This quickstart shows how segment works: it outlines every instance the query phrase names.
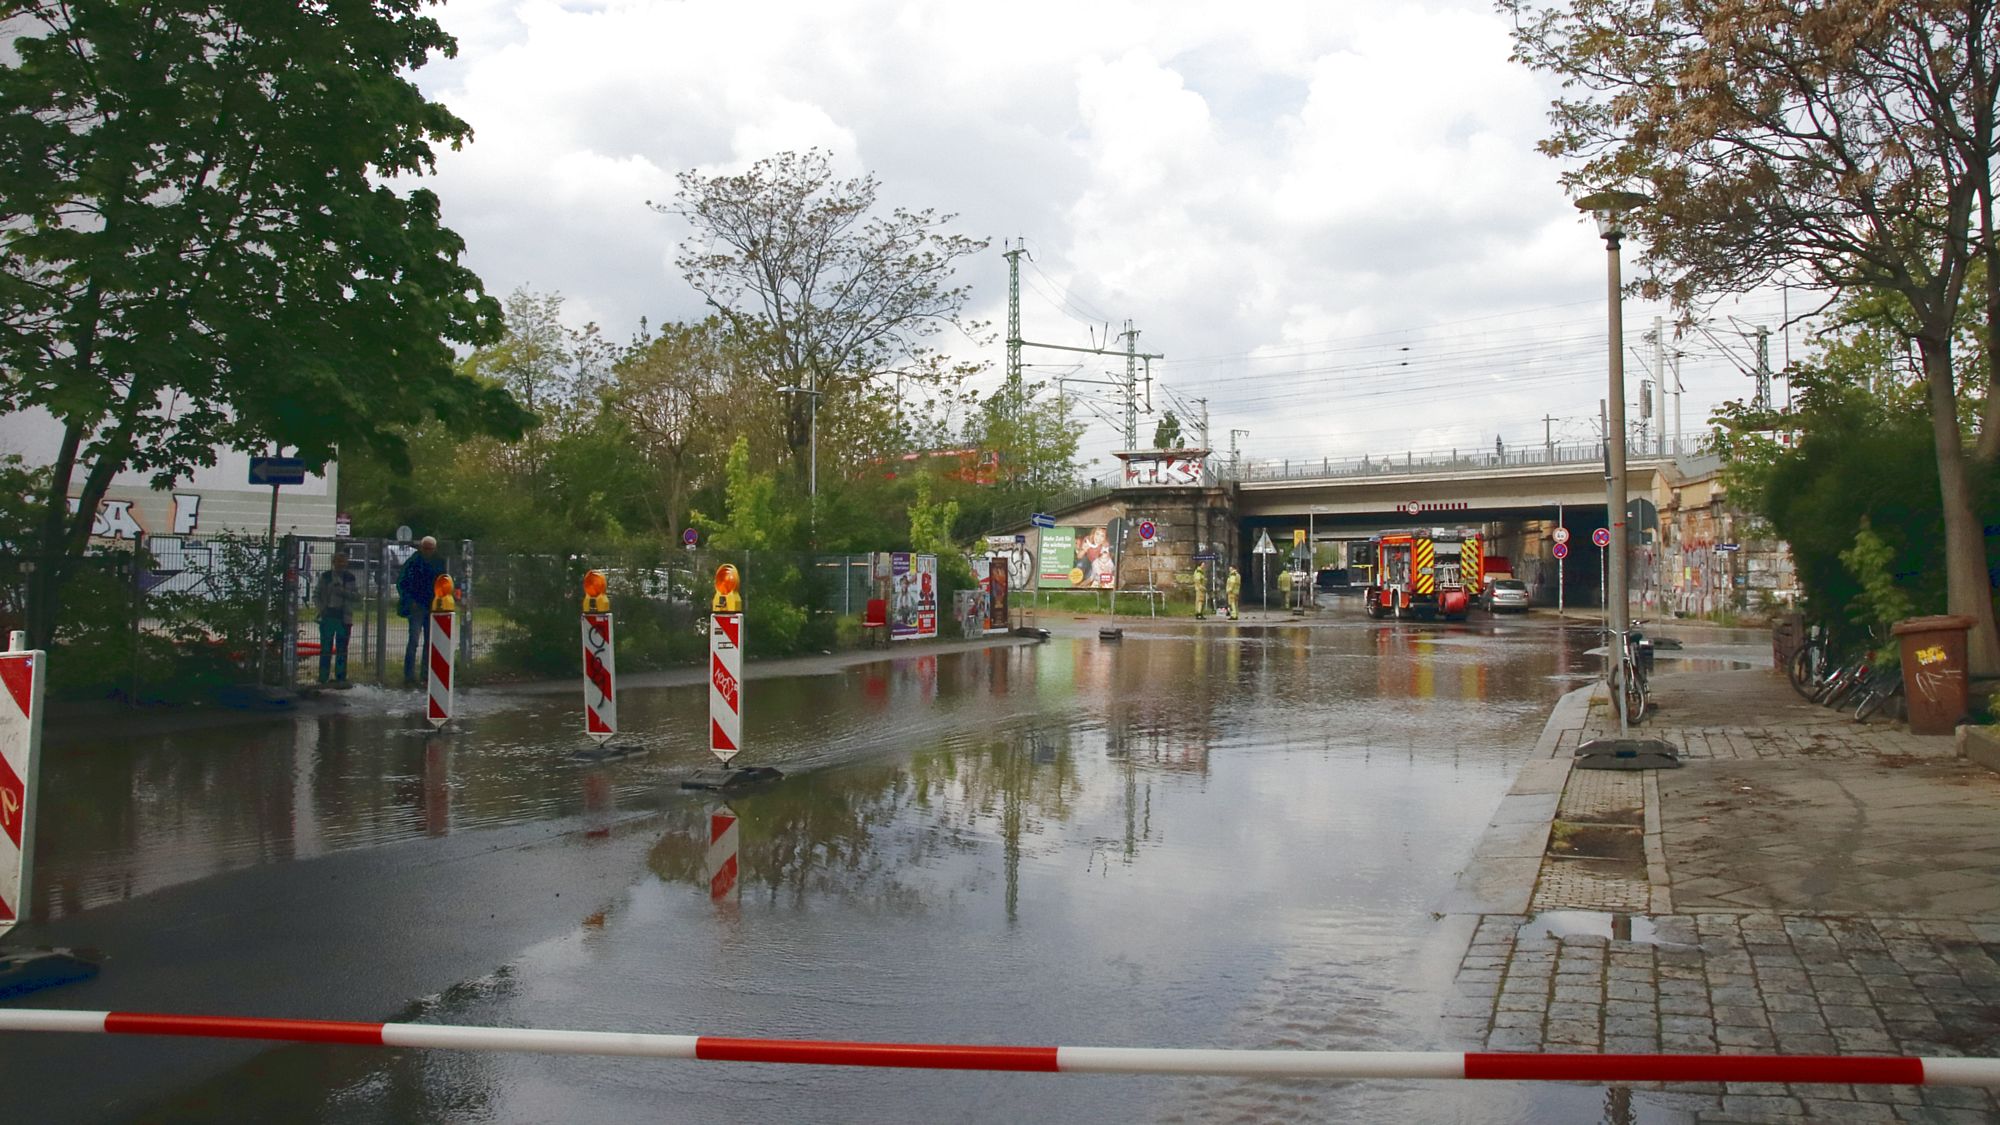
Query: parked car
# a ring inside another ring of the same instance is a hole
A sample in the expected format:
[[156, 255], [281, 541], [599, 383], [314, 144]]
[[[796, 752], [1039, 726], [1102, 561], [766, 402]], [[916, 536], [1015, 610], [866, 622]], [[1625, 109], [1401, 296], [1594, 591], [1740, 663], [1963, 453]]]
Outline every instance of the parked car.
[[1526, 612], [1530, 605], [1529, 592], [1524, 582], [1518, 579], [1501, 577], [1488, 582], [1482, 596], [1482, 607], [1492, 614], [1506, 611]]

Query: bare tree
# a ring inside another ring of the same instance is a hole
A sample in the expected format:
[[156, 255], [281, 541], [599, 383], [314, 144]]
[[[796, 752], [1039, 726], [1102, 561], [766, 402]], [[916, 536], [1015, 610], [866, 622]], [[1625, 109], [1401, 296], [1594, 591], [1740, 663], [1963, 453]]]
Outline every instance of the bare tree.
[[[652, 206], [687, 219], [695, 230], [676, 258], [688, 281], [729, 325], [739, 350], [769, 387], [816, 391], [825, 410], [843, 399], [855, 404], [886, 398], [897, 375], [920, 379], [929, 370], [930, 340], [950, 328], [973, 333], [980, 327], [960, 319], [969, 289], [953, 283], [958, 261], [984, 249], [989, 242], [946, 230], [956, 216], [929, 210], [877, 209], [879, 184], [872, 174], [844, 180], [835, 177], [828, 154], [815, 149], [761, 159], [740, 175], [681, 174], [676, 202]], [[802, 470], [813, 404], [809, 394], [794, 394], [788, 401], [785, 442]]]
[[705, 452], [718, 452], [727, 445], [722, 423], [723, 399], [730, 387], [735, 367], [724, 325], [713, 319], [695, 324], [667, 324], [657, 336], [643, 337], [618, 366], [608, 402], [632, 431], [646, 460], [660, 478], [664, 507], [659, 527], [664, 535], [677, 528], [689, 505], [691, 460]]
[[[1543, 151], [1572, 163], [1562, 179], [1577, 194], [1612, 186], [1642, 186], [1652, 201], [1631, 217], [1646, 247], [1647, 287], [1687, 308], [1707, 295], [1743, 291], [1783, 275], [1839, 296], [1871, 291], [1895, 297], [1884, 304], [1898, 331], [1918, 345], [1932, 418], [1945, 529], [1949, 609], [1975, 618], [1969, 656], [1975, 674], [2000, 673], [2000, 646], [1973, 487], [2000, 455], [2000, 407], [1991, 373], [2000, 351], [1991, 347], [1977, 434], [1961, 429], [1953, 356], [1954, 321], [1975, 260], [1997, 261], [1990, 194], [2000, 30], [1995, 0], [1571, 0], [1499, 0], [1516, 22], [1516, 59], [1566, 80]], [[2000, 328], [2000, 305], [1989, 305], [1989, 341]]]

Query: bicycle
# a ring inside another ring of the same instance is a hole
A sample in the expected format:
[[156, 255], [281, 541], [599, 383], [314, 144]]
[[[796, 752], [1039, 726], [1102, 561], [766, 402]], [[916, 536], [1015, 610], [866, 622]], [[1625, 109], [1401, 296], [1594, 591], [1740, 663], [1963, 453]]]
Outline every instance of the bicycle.
[[1857, 693], [1856, 697], [1855, 721], [1863, 723], [1892, 701], [1900, 701], [1904, 693], [1904, 685], [1900, 667], [1884, 666], [1877, 668]]
[[1635, 626], [1644, 623], [1635, 621], [1620, 638], [1618, 666], [1614, 671], [1614, 689], [1622, 692], [1625, 719], [1628, 724], [1643, 721], [1648, 705], [1648, 680], [1650, 664], [1650, 642]]
[[1828, 632], [1823, 626], [1813, 625], [1798, 651], [1788, 663], [1786, 669], [1789, 682], [1801, 697], [1811, 700], [1820, 686], [1836, 665], [1831, 648]]

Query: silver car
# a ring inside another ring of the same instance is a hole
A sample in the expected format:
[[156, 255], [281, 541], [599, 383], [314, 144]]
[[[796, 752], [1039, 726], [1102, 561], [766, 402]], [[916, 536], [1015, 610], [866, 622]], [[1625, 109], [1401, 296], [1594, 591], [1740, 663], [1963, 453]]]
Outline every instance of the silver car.
[[1483, 607], [1492, 614], [1507, 611], [1526, 612], [1529, 608], [1529, 594], [1525, 583], [1520, 580], [1511, 578], [1498, 578], [1489, 584], [1483, 596]]

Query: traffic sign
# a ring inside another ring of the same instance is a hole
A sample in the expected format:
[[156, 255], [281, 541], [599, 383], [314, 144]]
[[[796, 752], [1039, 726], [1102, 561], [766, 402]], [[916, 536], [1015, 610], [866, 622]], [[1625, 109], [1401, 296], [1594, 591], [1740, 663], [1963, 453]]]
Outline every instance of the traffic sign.
[[32, 849], [39, 799], [37, 790], [46, 670], [45, 654], [39, 651], [13, 651], [0, 654], [0, 936], [5, 934], [26, 917], [32, 904]]
[[1050, 515], [1038, 512], [1031, 516], [1031, 526], [1042, 529], [1053, 529], [1056, 525], [1055, 519]]
[[687, 547], [692, 547], [697, 544], [699, 536], [696, 529], [691, 527], [684, 530], [682, 534], [682, 541]]
[[253, 457], [249, 461], [248, 484], [260, 486], [297, 485], [304, 483], [306, 472], [305, 462], [299, 458], [285, 457]]
[[1558, 541], [1552, 548], [1553, 557], [1560, 560], [1566, 558], [1568, 551], [1567, 543]]
[[1560, 544], [1566, 544], [1570, 539], [1570, 531], [1565, 527], [1558, 527], [1553, 530], [1552, 537], [1555, 543]]
[[741, 671], [744, 615], [740, 612], [714, 612], [711, 616], [710, 647], [711, 665], [710, 688], [710, 750], [725, 765], [741, 748], [741, 712], [742, 702]]
[[1138, 530], [1142, 542], [1150, 545], [1158, 533], [1155, 523], [1150, 520], [1141, 520]]
[[1267, 530], [1262, 530], [1259, 539], [1252, 553], [1268, 555], [1277, 553], [1276, 549], [1273, 544]]
[[1601, 548], [1605, 548], [1609, 545], [1611, 537], [1608, 528], [1600, 528], [1594, 530], [1592, 534], [1592, 540], [1593, 544]]
[[1193, 560], [1197, 563], [1208, 562], [1215, 562], [1219, 560], [1219, 556], [1214, 552], [1198, 552], [1193, 556]]
[[1741, 550], [1740, 543], [1730, 542], [1725, 543], [1718, 543], [1715, 549], [1724, 552], [1736, 552]]

